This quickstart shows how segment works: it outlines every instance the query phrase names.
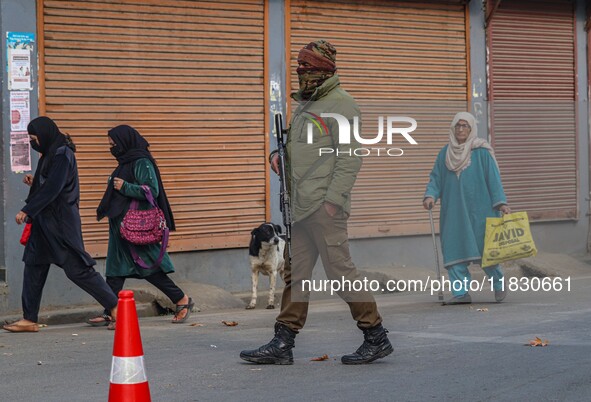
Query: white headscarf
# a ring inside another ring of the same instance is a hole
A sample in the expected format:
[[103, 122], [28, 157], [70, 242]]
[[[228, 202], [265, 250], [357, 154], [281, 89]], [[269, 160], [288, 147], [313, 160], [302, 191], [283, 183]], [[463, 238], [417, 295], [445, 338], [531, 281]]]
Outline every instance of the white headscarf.
[[[471, 114], [467, 112], [458, 112], [455, 116], [451, 124], [449, 137], [450, 141], [447, 150], [445, 163], [447, 168], [452, 171], [459, 177], [462, 171], [466, 169], [470, 165], [471, 159], [471, 150], [477, 148], [484, 148], [488, 150], [498, 166], [493, 149], [487, 141], [477, 137], [477, 125], [475, 117]], [[455, 136], [455, 126], [459, 120], [464, 120], [469, 124], [471, 131], [467, 139], [463, 144], [459, 144]]]

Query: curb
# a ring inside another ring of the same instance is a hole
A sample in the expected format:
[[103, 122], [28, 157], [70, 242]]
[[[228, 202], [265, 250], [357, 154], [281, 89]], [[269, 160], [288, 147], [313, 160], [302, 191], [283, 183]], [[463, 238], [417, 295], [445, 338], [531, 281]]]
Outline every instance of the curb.
[[[214, 311], [245, 307], [244, 303], [238, 298], [221, 288], [211, 285], [194, 282], [177, 282], [178, 286], [188, 295], [193, 298], [195, 305], [193, 312], [206, 311]], [[138, 317], [150, 317], [173, 314], [175, 306], [165, 295], [153, 286], [138, 280], [127, 288], [134, 292]], [[48, 308], [39, 312], [39, 324], [56, 325], [79, 323], [84, 323], [87, 319], [103, 314], [103, 309], [97, 302], [96, 304], [66, 308], [62, 307], [54, 309]], [[12, 322], [22, 318], [22, 313], [18, 312], [0, 317], [0, 322]]]
[[[95, 316], [102, 314], [101, 306], [95, 304], [90, 306], [83, 306], [65, 309], [41, 311], [39, 315], [39, 324], [52, 325], [58, 325], [78, 323], [85, 323], [86, 320]], [[136, 305], [137, 311], [139, 317], [149, 317], [158, 315], [158, 311], [153, 303], [140, 303]], [[12, 322], [21, 319], [23, 315], [19, 314], [0, 317], [1, 322]]]

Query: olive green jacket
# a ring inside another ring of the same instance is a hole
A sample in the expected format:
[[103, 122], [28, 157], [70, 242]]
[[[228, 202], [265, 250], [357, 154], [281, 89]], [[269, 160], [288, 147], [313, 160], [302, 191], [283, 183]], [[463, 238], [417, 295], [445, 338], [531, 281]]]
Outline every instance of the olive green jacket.
[[[359, 108], [353, 97], [340, 87], [339, 77], [335, 74], [316, 90], [309, 101], [301, 101], [295, 93], [292, 97], [300, 103], [292, 116], [288, 130], [286, 145], [288, 184], [289, 182], [292, 211], [292, 221], [296, 222], [306, 218], [315, 212], [326, 201], [340, 207], [349, 217], [351, 205], [351, 192], [362, 164], [362, 158], [354, 155], [353, 150], [359, 146], [353, 135], [353, 121], [356, 116], [361, 126], [361, 116]], [[321, 113], [336, 113], [345, 117], [350, 122], [350, 144], [339, 144], [339, 126], [337, 120], [331, 117], [320, 118]], [[308, 144], [308, 123], [311, 123], [313, 142]]]

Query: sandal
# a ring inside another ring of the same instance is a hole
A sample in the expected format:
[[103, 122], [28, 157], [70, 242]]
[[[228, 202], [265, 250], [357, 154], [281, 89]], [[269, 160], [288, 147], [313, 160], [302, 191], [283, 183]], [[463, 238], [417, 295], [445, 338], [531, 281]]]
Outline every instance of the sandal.
[[186, 304], [176, 305], [176, 308], [174, 317], [177, 318], [179, 314], [180, 313], [184, 310], [186, 309], [187, 311], [184, 317], [179, 319], [173, 320], [172, 323], [174, 324], [178, 324], [186, 322], [186, 321], [189, 317], [192, 310], [194, 306], [194, 302], [190, 296], [189, 299], [188, 304]]
[[90, 325], [90, 326], [97, 327], [106, 326], [113, 321], [111, 316], [110, 316], [106, 314], [103, 314], [86, 320], [86, 323]]
[[12, 332], [39, 332], [39, 324], [31, 322], [29, 323], [20, 323], [24, 320], [20, 319], [9, 324], [6, 320], [2, 328], [7, 331]]
[[112, 319], [111, 320], [108, 325], [107, 328], [109, 330], [115, 330], [116, 328], [116, 321]]

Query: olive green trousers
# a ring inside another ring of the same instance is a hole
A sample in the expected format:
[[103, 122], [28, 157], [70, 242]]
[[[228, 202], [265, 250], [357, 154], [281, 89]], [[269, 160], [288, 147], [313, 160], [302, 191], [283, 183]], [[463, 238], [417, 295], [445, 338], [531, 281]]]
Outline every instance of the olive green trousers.
[[[305, 324], [308, 312], [310, 292], [314, 287], [309, 286], [315, 264], [320, 256], [328, 280], [341, 282], [348, 281], [352, 284], [363, 279], [353, 263], [350, 256], [347, 226], [347, 217], [345, 213], [339, 212], [333, 217], [329, 216], [323, 205], [308, 218], [294, 224], [292, 228], [292, 260], [290, 265], [287, 260], [287, 252], [284, 276], [285, 285], [281, 302], [281, 311], [277, 318], [278, 322], [284, 324], [297, 333]], [[336, 293], [349, 305], [351, 314], [360, 329], [371, 328], [382, 322], [374, 297], [369, 291], [361, 290], [356, 291], [353, 286], [341, 286], [341, 290]]]

